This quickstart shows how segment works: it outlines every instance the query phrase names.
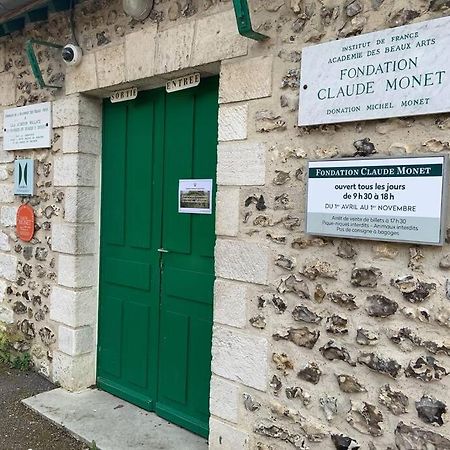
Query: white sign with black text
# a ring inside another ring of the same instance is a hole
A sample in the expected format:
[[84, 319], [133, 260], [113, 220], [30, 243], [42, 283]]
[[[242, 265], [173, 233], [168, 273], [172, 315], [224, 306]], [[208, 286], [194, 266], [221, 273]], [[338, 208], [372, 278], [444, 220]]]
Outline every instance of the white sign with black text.
[[4, 141], [3, 139], [4, 150], [21, 150], [30, 149], [51, 148], [51, 142], [52, 120], [51, 103], [47, 102], [9, 109], [4, 110]]
[[213, 183], [212, 179], [183, 179], [185, 180], [179, 180], [178, 213], [205, 214], [212, 214], [212, 195]]
[[450, 16], [437, 19], [357, 36], [308, 47], [302, 50], [300, 93], [299, 125], [312, 125], [373, 119], [450, 112], [450, 59], [446, 56], [450, 47]]
[[166, 92], [170, 93], [178, 91], [195, 87], [199, 85], [201, 80], [200, 72], [192, 74], [181, 77], [171, 80], [166, 83]]
[[136, 87], [132, 87], [126, 89], [115, 91], [111, 94], [110, 99], [111, 103], [115, 103], [127, 101], [136, 99], [138, 94], [138, 88]]
[[424, 157], [344, 159], [308, 162], [307, 213], [306, 230], [307, 234], [363, 239], [418, 243], [436, 245], [442, 245], [445, 227], [445, 195], [447, 171], [447, 159], [443, 156]]

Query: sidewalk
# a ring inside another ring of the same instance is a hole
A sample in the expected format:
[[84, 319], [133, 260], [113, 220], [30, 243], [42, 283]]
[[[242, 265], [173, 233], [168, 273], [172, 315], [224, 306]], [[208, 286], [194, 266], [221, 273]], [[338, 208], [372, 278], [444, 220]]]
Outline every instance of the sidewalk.
[[0, 450], [76, 450], [83, 450], [89, 448], [75, 439], [68, 433], [29, 409], [21, 403], [23, 399], [55, 388], [52, 384], [34, 372], [23, 372], [0, 365]]

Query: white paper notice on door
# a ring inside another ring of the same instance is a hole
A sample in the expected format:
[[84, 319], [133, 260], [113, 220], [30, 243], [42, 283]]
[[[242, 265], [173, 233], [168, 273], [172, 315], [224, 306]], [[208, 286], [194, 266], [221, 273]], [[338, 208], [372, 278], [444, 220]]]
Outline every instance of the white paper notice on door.
[[185, 180], [179, 180], [178, 213], [203, 214], [212, 214], [212, 195], [213, 179], [183, 179]]

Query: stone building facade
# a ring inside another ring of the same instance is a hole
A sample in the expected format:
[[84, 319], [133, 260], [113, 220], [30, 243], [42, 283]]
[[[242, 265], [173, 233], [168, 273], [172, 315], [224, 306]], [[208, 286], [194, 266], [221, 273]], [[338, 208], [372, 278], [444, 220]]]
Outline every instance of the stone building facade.
[[[219, 96], [214, 309], [209, 448], [274, 450], [287, 448], [450, 449], [450, 427], [447, 413], [450, 406], [450, 246], [434, 247], [314, 237], [304, 234], [306, 164], [307, 160], [372, 155], [414, 155], [449, 151], [450, 119], [448, 114], [307, 127], [297, 127], [301, 51], [304, 46], [445, 16], [450, 13], [450, 2], [443, 0], [250, 0], [254, 26], [270, 38], [260, 43], [238, 35], [232, 2], [213, 0], [158, 0], [146, 21], [138, 22], [124, 14], [121, 1], [90, 0], [77, 3], [75, 11], [76, 30], [84, 55], [81, 66], [67, 69], [51, 51], [41, 49], [37, 55], [47, 77], [64, 85], [62, 90], [38, 89], [25, 56], [24, 43], [31, 37], [63, 43], [71, 39], [67, 12], [51, 14], [47, 21], [28, 26], [22, 31], [0, 38], [0, 104], [3, 109], [45, 101], [52, 101], [53, 136], [51, 150], [0, 151], [0, 321], [15, 336], [16, 349], [30, 352], [37, 370], [69, 390], [79, 390], [96, 384], [100, 186], [102, 127], [101, 100], [120, 87], [137, 86], [141, 91], [163, 86], [167, 80], [194, 71], [219, 77]], [[36, 196], [22, 200], [13, 194], [13, 160], [32, 156], [36, 161]], [[27, 200], [36, 209], [36, 235], [31, 243], [22, 243], [15, 235], [15, 218], [18, 206]]]

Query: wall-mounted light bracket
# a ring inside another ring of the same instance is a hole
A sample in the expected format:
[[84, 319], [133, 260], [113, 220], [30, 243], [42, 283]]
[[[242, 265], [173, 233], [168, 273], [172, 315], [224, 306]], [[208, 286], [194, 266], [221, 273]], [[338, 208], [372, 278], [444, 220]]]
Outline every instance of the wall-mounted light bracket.
[[35, 52], [34, 45], [39, 45], [59, 49], [61, 49], [65, 46], [49, 42], [33, 39], [31, 39], [26, 42], [25, 50], [32, 69], [33, 74], [40, 88], [48, 88], [59, 89], [63, 87], [61, 86], [49, 85], [44, 81], [41, 69], [39, 65], [38, 59]]
[[251, 20], [248, 3], [248, 0], [233, 0], [234, 7], [239, 33], [243, 36], [257, 41], [261, 41], [269, 39], [269, 36], [260, 33], [253, 30]]

